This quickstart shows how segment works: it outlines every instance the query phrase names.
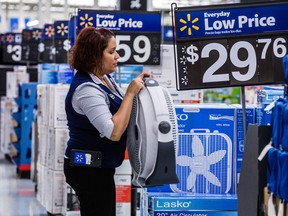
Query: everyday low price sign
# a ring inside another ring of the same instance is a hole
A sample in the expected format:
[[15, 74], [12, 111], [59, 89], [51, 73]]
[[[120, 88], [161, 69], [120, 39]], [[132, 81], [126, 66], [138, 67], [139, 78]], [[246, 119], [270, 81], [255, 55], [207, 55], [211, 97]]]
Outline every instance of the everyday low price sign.
[[130, 64], [153, 65], [160, 65], [160, 54], [161, 32], [161, 16], [160, 12], [145, 12], [133, 13], [129, 11], [122, 12], [116, 11], [107, 11], [85, 10], [79, 10], [77, 17], [77, 30], [78, 32], [85, 28], [90, 26], [98, 28], [106, 28], [111, 30], [116, 33], [117, 46], [117, 50], [120, 56], [119, 60], [119, 64]]
[[258, 4], [240, 4], [212, 6], [188, 8], [175, 8], [175, 21], [177, 61], [177, 88], [182, 90], [234, 86], [257, 85], [283, 83], [284, 78], [282, 58], [287, 55], [287, 43], [288, 39], [287, 35], [288, 27], [287, 19], [288, 3], [264, 3]]

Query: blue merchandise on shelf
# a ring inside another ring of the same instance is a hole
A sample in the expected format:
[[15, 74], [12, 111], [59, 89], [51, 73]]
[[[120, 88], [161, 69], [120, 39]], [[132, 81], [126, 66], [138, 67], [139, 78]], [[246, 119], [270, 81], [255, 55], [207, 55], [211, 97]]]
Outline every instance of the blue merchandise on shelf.
[[288, 152], [279, 152], [278, 159], [279, 160], [278, 165], [279, 166], [278, 168], [280, 173], [280, 177], [278, 181], [279, 189], [279, 198], [285, 202], [287, 203], [288, 201], [288, 192], [287, 188], [288, 182], [288, 171], [287, 173], [288, 167]]
[[38, 67], [38, 83], [41, 84], [54, 84], [58, 83], [57, 77], [58, 75], [58, 64], [39, 64]]
[[71, 84], [72, 79], [74, 75], [74, 71], [73, 70], [69, 65], [70, 64], [59, 64], [57, 78], [57, 83], [66, 84]]
[[285, 83], [288, 84], [288, 55], [286, 55], [285, 57], [284, 55], [282, 62], [283, 60], [283, 64], [285, 79]]
[[180, 182], [170, 186], [173, 192], [186, 192], [212, 194], [234, 194], [236, 191], [236, 174], [235, 170], [236, 166], [234, 140], [235, 122], [235, 108], [223, 104], [205, 105], [206, 104], [198, 105], [195, 104], [191, 105], [175, 105], [178, 124], [178, 133], [179, 139], [178, 143], [177, 162], [176, 170]]
[[268, 153], [268, 161], [267, 178], [267, 182], [269, 191], [273, 192], [274, 195], [278, 196], [279, 193], [278, 188], [279, 169], [278, 164], [279, 150], [275, 148], [271, 148]]
[[[229, 106], [234, 107], [235, 107], [235, 138], [236, 158], [236, 166], [237, 184], [239, 181], [240, 175], [243, 158], [245, 137], [244, 138], [243, 118], [243, 114], [242, 106], [239, 104], [234, 104]], [[249, 124], [255, 124], [255, 108], [254, 106], [246, 105], [245, 111], [246, 113], [246, 131], [247, 129]]]
[[268, 86], [265, 86], [263, 90], [259, 90], [257, 93], [257, 98], [256, 117], [256, 123], [259, 125], [270, 125], [272, 120], [271, 121], [271, 116], [272, 110], [266, 108], [272, 103], [273, 103], [280, 98], [284, 98], [284, 86], [276, 86], [272, 87]]
[[[283, 117], [279, 116], [279, 121], [280, 121], [279, 126], [280, 126], [279, 129], [278, 131], [282, 132], [281, 137], [279, 137], [280, 140], [282, 136], [281, 145], [281, 147], [286, 151], [288, 151], [288, 103], [284, 103], [286, 104], [283, 107], [282, 116]], [[276, 137], [277, 135], [277, 131], [275, 131], [275, 133], [276, 135], [273, 133], [273, 137], [275, 141], [275, 135]], [[281, 118], [282, 120], [281, 122], [280, 120]], [[280, 127], [281, 127], [283, 128], [280, 129]], [[274, 131], [274, 128], [273, 129]]]
[[31, 151], [32, 151], [31, 147], [32, 137], [31, 138], [32, 132], [32, 125], [36, 116], [37, 102], [37, 83], [23, 83], [19, 89], [19, 97], [15, 99], [18, 106], [18, 112], [12, 114], [13, 117], [18, 124], [18, 126], [14, 128], [15, 132], [17, 136], [18, 142], [13, 144], [17, 150], [18, 155], [12, 158], [17, 165], [20, 176], [24, 172], [29, 172], [31, 167]]
[[126, 66], [119, 66], [118, 69], [117, 73], [114, 73], [113, 75], [115, 79], [116, 83], [117, 83], [121, 86], [124, 87], [128, 86], [131, 81], [135, 78], [142, 72], [143, 66], [135, 65], [128, 65]]

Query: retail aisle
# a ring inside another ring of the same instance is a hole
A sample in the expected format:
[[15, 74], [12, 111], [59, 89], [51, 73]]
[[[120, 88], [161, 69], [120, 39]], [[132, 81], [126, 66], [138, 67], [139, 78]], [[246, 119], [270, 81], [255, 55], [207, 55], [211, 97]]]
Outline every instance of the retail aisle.
[[45, 210], [39, 203], [36, 199], [35, 190], [35, 184], [29, 179], [21, 179], [17, 177], [16, 170], [16, 166], [10, 163], [4, 159], [4, 155], [0, 152], [0, 216], [46, 216], [47, 214]]

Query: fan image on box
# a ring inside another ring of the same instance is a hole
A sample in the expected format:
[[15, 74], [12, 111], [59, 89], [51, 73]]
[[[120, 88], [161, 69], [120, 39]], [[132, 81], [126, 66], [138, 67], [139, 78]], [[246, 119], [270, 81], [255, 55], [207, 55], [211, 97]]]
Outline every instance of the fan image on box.
[[133, 107], [129, 124], [127, 130], [127, 148], [133, 175], [132, 183], [134, 186], [147, 187], [156, 186], [166, 184], [174, 184], [179, 182], [176, 172], [176, 162], [177, 130], [177, 123], [175, 111], [173, 105], [172, 99], [167, 89], [159, 85], [157, 81], [151, 78], [146, 78], [144, 81], [145, 86], [134, 99]]
[[231, 188], [232, 174], [232, 140], [225, 134], [214, 131], [212, 134], [208, 129], [198, 130], [203, 132], [197, 132], [193, 130], [189, 133], [179, 133], [179, 141], [176, 171], [181, 181], [177, 184], [169, 185], [173, 192], [189, 192], [196, 193], [219, 194], [228, 193]]

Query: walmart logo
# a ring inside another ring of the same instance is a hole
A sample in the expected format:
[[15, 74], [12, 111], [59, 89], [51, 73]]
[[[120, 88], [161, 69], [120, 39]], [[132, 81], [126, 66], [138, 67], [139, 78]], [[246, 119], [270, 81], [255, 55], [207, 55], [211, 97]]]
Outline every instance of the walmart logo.
[[86, 25], [85, 26], [85, 28], [89, 26], [93, 26], [93, 23], [91, 22], [93, 19], [93, 17], [88, 17], [88, 16], [87, 12], [84, 16], [85, 17], [80, 17], [80, 20], [83, 22], [80, 22], [80, 26]]
[[34, 38], [36, 40], [40, 39], [42, 34], [42, 32], [38, 30], [34, 30], [32, 33], [32, 38]]
[[185, 20], [181, 18], [179, 21], [184, 24], [184, 26], [180, 28], [181, 33], [182, 32], [186, 30], [187, 28], [188, 34], [188, 35], [192, 35], [192, 29], [197, 30], [199, 30], [199, 27], [196, 25], [193, 24], [199, 21], [199, 19], [198, 18], [194, 18], [191, 22], [191, 14], [187, 14], [187, 20]]
[[60, 34], [62, 35], [60, 36], [65, 36], [63, 35], [68, 34], [68, 26], [63, 23], [60, 24], [62, 25], [57, 26], [57, 33]]
[[50, 38], [54, 36], [54, 33], [55, 29], [51, 26], [49, 26], [45, 28], [45, 35]]

